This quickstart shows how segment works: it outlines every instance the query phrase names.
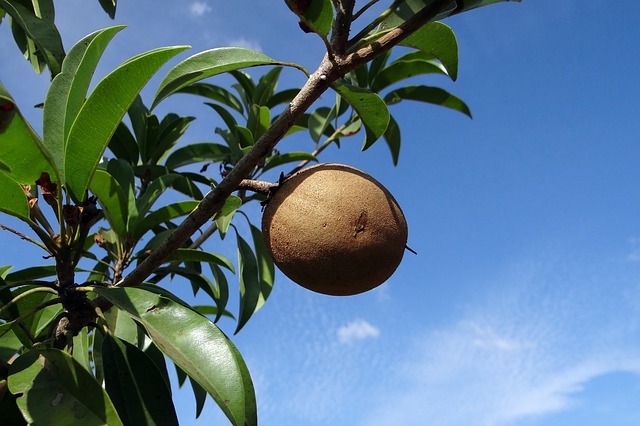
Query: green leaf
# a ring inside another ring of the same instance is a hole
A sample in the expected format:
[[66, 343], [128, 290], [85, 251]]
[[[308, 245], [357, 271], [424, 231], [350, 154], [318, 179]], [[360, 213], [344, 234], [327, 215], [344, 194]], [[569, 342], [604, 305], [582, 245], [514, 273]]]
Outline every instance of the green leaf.
[[77, 335], [73, 337], [73, 351], [72, 355], [75, 360], [83, 367], [89, 372], [92, 373], [92, 369], [90, 365], [89, 356], [89, 345], [88, 332], [85, 326]]
[[[60, 35], [53, 22], [47, 19], [42, 19], [34, 14], [33, 10], [25, 7], [17, 1], [0, 0], [0, 7], [8, 14], [12, 17], [13, 23], [18, 25], [35, 45], [35, 51], [38, 57], [43, 59], [49, 68], [52, 77], [56, 75], [60, 72], [62, 62], [65, 55]], [[37, 73], [41, 72], [40, 67], [34, 67]]]
[[124, 423], [132, 425], [178, 425], [178, 420], [172, 400], [170, 391], [164, 379], [155, 364], [145, 353], [129, 342], [107, 334], [104, 339], [102, 346], [102, 356], [104, 368], [105, 388]]
[[417, 51], [405, 55], [392, 62], [389, 66], [380, 71], [371, 84], [371, 90], [375, 92], [379, 92], [393, 84], [408, 78], [423, 74], [434, 73], [448, 75], [446, 70], [442, 64], [430, 58], [430, 56], [421, 51]]
[[224, 205], [217, 214], [213, 218], [216, 223], [219, 232], [223, 240], [233, 217], [236, 211], [241, 207], [242, 203], [242, 199], [236, 196], [232, 195], [226, 199]]
[[247, 126], [252, 136], [252, 141], [257, 141], [265, 132], [269, 128], [271, 123], [271, 119], [270, 112], [269, 108], [265, 106], [261, 106], [254, 104], [251, 108], [247, 122]]
[[401, 142], [401, 129], [396, 121], [393, 116], [390, 116], [390, 121], [388, 127], [383, 136], [391, 152], [392, 157], [394, 166], [397, 166], [399, 157]]
[[228, 281], [221, 268], [217, 265], [213, 263], [209, 263], [209, 266], [216, 283], [218, 292], [218, 297], [215, 298], [215, 301], [218, 312], [214, 320], [214, 323], [218, 321], [226, 311], [226, 307], [228, 302], [229, 296], [229, 290]]
[[467, 0], [463, 2], [457, 2], [459, 3], [457, 7], [450, 15], [452, 15], [468, 11], [477, 8], [501, 2], [520, 2], [523, 0]]
[[[27, 424], [16, 403], [16, 396], [6, 391], [7, 382], [3, 379], [0, 379], [0, 412], [2, 415], [3, 424], [13, 426], [22, 426]], [[0, 13], [2, 13], [1, 9]]]
[[257, 425], [257, 419], [255, 393], [247, 367], [236, 347], [213, 322], [189, 308], [177, 303], [171, 299], [152, 293], [140, 288], [97, 288], [93, 290], [104, 297], [119, 308], [127, 312], [135, 319], [144, 326], [149, 336], [158, 347], [182, 369], [209, 393], [234, 425]]
[[27, 222], [31, 222], [30, 215], [30, 210], [27, 197], [23, 188], [20, 184], [11, 178], [0, 169], [0, 188], [3, 188], [0, 192], [0, 211], [7, 214], [17, 217]]
[[157, 225], [185, 215], [191, 212], [200, 202], [188, 200], [175, 203], [169, 204], [158, 209], [138, 221], [134, 229], [130, 229], [130, 232], [134, 239], [138, 240], [147, 232]]
[[368, 148], [378, 139], [383, 135], [387, 128], [390, 119], [390, 115], [385, 102], [377, 94], [365, 89], [344, 84], [334, 84], [333, 87], [354, 109], [368, 130], [366, 139], [363, 145], [363, 150]]
[[455, 34], [449, 26], [440, 22], [430, 22], [412, 34], [401, 42], [401, 45], [416, 48], [428, 55], [441, 61], [451, 79], [455, 82], [458, 72], [458, 46]]
[[231, 71], [251, 67], [265, 65], [276, 65], [281, 63], [260, 52], [246, 48], [232, 47], [225, 47], [208, 50], [189, 57], [170, 70], [160, 84], [152, 105], [152, 109], [162, 100], [186, 86], [212, 76]]
[[32, 349], [16, 359], [10, 366], [8, 381], [10, 393], [22, 395], [15, 400], [28, 423], [55, 425], [76, 424], [80, 418], [83, 424], [108, 425], [118, 426], [123, 424], [106, 392], [93, 376], [68, 354], [58, 349]]
[[223, 256], [218, 254], [203, 251], [198, 249], [184, 248], [180, 248], [175, 251], [166, 261], [184, 261], [182, 262], [190, 261], [212, 263], [219, 265], [235, 273], [235, 269], [230, 260]]
[[[145, 193], [136, 200], [136, 204], [138, 212], [138, 217], [144, 217], [160, 196], [178, 179], [183, 179], [183, 177], [176, 173], [171, 173], [169, 174], [163, 175], [153, 179], [144, 192]], [[130, 218], [130, 223], [132, 223], [132, 218]]]
[[230, 159], [230, 150], [226, 146], [214, 143], [193, 143], [177, 149], [166, 159], [165, 164], [167, 168], [172, 169], [196, 163], [209, 161], [217, 163], [227, 161]]
[[395, 90], [387, 94], [384, 99], [387, 103], [391, 104], [399, 102], [402, 100], [411, 100], [425, 102], [449, 108], [460, 112], [472, 118], [470, 110], [466, 104], [462, 100], [443, 89], [435, 87], [423, 86], [407, 86]]
[[111, 333], [115, 336], [132, 344], [136, 343], [138, 339], [138, 325], [130, 316], [121, 310], [113, 307], [104, 312], [104, 317], [107, 323], [106, 325]]
[[257, 309], [261, 291], [257, 261], [253, 252], [248, 244], [239, 234], [236, 229], [238, 249], [238, 253], [239, 275], [238, 273], [240, 292], [240, 305], [238, 317], [238, 323], [234, 334], [238, 333]]
[[51, 265], [45, 266], [39, 266], [31, 267], [19, 270], [13, 272], [8, 274], [5, 278], [5, 282], [8, 284], [15, 284], [23, 281], [36, 280], [43, 278], [55, 276], [56, 272], [55, 266]]
[[274, 93], [283, 67], [275, 67], [263, 75], [259, 80], [258, 84], [256, 85], [252, 100], [254, 105], [265, 106]]
[[255, 251], [260, 283], [260, 295], [254, 312], [257, 312], [264, 304], [268, 298], [272, 290], [275, 279], [275, 267], [272, 259], [267, 250], [261, 230], [251, 224], [250, 226]]
[[121, 121], [116, 129], [116, 130], [109, 143], [108, 148], [118, 159], [122, 159], [128, 162], [133, 166], [136, 166], [140, 157], [139, 148], [136, 141], [128, 127]]
[[307, 125], [308, 125], [309, 133], [313, 141], [318, 143], [323, 134], [328, 137], [335, 131], [331, 123], [336, 117], [336, 108], [320, 107], [310, 114]]
[[293, 162], [308, 161], [313, 161], [318, 162], [317, 158], [313, 154], [305, 152], [291, 152], [283, 154], [278, 154], [271, 157], [269, 159], [263, 168], [263, 172], [264, 172], [278, 166], [289, 163]]
[[43, 138], [54, 168], [59, 179], [64, 182], [65, 145], [72, 125], [84, 103], [91, 80], [101, 56], [111, 40], [125, 26], [116, 26], [97, 31], [83, 38], [71, 48], [62, 65], [61, 72], [53, 80], [48, 90], [43, 111]]
[[296, 88], [286, 89], [277, 93], [273, 94], [267, 101], [264, 105], [270, 108], [274, 108], [276, 106], [283, 104], [289, 104], [295, 97], [299, 93], [300, 89]]
[[[53, 179], [53, 169], [44, 153], [45, 152], [43, 142], [25, 119], [11, 96], [0, 81], [0, 140], [2, 144], [2, 150], [0, 154], [0, 171], [6, 172], [9, 177], [19, 183], [33, 185], [43, 172], [49, 173]], [[4, 202], [0, 205], [5, 206]]]
[[206, 83], [193, 83], [178, 90], [174, 93], [186, 93], [201, 96], [223, 104], [234, 109], [240, 113], [244, 111], [241, 101], [229, 91], [221, 87]]
[[145, 84], [161, 66], [178, 53], [188, 48], [180, 46], [156, 49], [136, 56], [125, 62], [99, 82], [80, 110], [70, 129], [65, 150], [64, 180], [67, 184], [67, 188], [76, 200], [84, 199], [84, 194], [102, 154], [127, 110]]
[[99, 0], [99, 2], [104, 11], [106, 12], [111, 19], [114, 19], [115, 17], [117, 2], [117, 0]]
[[97, 169], [90, 184], [90, 190], [95, 194], [108, 222], [114, 231], [118, 236], [123, 237], [127, 234], [128, 204], [126, 196], [123, 189], [113, 176], [106, 171], [101, 169]]
[[159, 134], [153, 145], [153, 150], [150, 154], [150, 159], [146, 162], [149, 164], [156, 164], [176, 145], [178, 141], [185, 133], [189, 125], [196, 117], [181, 117], [174, 114], [169, 114], [164, 117], [159, 127]]
[[303, 24], [310, 30], [325, 37], [330, 33], [333, 22], [334, 11], [330, 0], [285, 0], [288, 6], [300, 19]]

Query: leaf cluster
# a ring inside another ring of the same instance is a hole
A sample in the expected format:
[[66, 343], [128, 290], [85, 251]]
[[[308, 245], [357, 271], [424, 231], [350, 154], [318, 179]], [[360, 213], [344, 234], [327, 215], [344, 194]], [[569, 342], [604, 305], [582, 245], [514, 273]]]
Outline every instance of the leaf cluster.
[[[363, 151], [382, 138], [388, 144], [394, 164], [398, 164], [401, 144], [400, 122], [389, 111], [398, 102], [410, 100], [443, 106], [472, 116], [465, 102], [441, 88], [412, 83], [417, 77], [434, 74], [457, 80], [458, 53], [455, 35], [440, 19], [496, 0], [465, 2], [433, 0], [394, 0], [367, 23], [354, 27], [378, 1], [354, 10], [355, 2], [322, 0], [287, 0], [303, 31], [317, 34], [328, 50], [316, 72], [245, 48], [218, 48], [196, 53], [172, 66], [158, 85], [154, 98], [146, 105], [139, 93], [148, 81], [187, 46], [169, 46], [147, 51], [128, 59], [91, 86], [97, 63], [122, 26], [112, 26], [87, 35], [65, 52], [54, 19], [53, 0], [0, 0], [0, 19], [7, 16], [15, 40], [37, 73], [47, 68], [53, 77], [44, 101], [42, 135], [35, 132], [8, 91], [0, 82], [0, 211], [24, 222], [30, 234], [0, 224], [1, 228], [44, 250], [48, 263], [14, 271], [9, 266], [0, 268], [0, 411], [13, 424], [33, 423], [68, 424], [80, 417], [95, 424], [178, 424], [171, 397], [167, 360], [174, 364], [181, 386], [189, 379], [200, 412], [209, 394], [234, 425], [257, 424], [256, 398], [249, 371], [236, 347], [217, 325], [222, 316], [235, 320], [237, 334], [269, 298], [275, 279], [275, 268], [246, 207], [255, 202], [268, 202], [268, 189], [278, 185], [256, 181], [268, 172], [280, 172], [282, 177], [317, 159], [326, 148], [339, 145], [343, 138], [361, 135]], [[184, 95], [200, 99], [217, 119], [210, 141], [188, 141], [188, 129], [195, 118], [171, 112], [160, 118], [154, 111], [159, 104]], [[203, 248], [213, 235], [223, 241], [230, 231], [235, 238], [237, 260]], [[307, 135], [314, 145], [309, 151], [279, 152], [277, 142], [294, 134]], [[193, 307], [164, 286], [169, 282], [187, 282], [205, 304]], [[303, 87], [279, 89], [284, 72], [302, 72], [309, 78]], [[229, 307], [231, 277], [237, 282], [238, 306], [234, 315]], [[313, 105], [325, 90], [334, 90], [334, 103]], [[224, 73], [233, 80], [229, 88], [214, 83], [213, 78]], [[113, 18], [116, 0], [100, 0], [100, 5]], [[263, 69], [258, 78], [248, 71], [256, 67]]]

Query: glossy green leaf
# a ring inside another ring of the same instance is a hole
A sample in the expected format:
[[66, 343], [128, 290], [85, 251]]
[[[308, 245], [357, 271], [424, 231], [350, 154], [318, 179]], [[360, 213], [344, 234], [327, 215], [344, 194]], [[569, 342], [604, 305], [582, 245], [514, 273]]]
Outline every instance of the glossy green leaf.
[[105, 388], [124, 423], [130, 425], [178, 425], [177, 417], [169, 389], [164, 379], [154, 363], [146, 354], [133, 344], [110, 335], [105, 335], [102, 347], [102, 356], [104, 368]]
[[464, 12], [477, 8], [501, 2], [520, 2], [523, 0], [467, 0], [463, 2], [458, 2], [457, 8], [448, 15], [458, 14]]
[[106, 171], [101, 169], [97, 169], [90, 184], [90, 190], [98, 197], [98, 201], [108, 222], [112, 228], [119, 236], [123, 237], [127, 234], [128, 201], [124, 191], [120, 185], [113, 176]]
[[244, 109], [241, 101], [229, 91], [221, 87], [206, 83], [193, 83], [184, 87], [183, 87], [174, 93], [186, 93], [201, 96], [223, 104], [234, 109], [240, 113], [243, 113]]
[[172, 279], [176, 275], [185, 278], [190, 282], [194, 296], [196, 296], [200, 290], [203, 290], [212, 300], [217, 302], [219, 295], [218, 288], [204, 275], [198, 270], [187, 267], [183, 267], [170, 265], [165, 267], [157, 268], [156, 273], [164, 275], [171, 275]]
[[[43, 19], [34, 14], [33, 9], [29, 9], [16, 1], [0, 0], [0, 6], [5, 12], [11, 16], [14, 24], [20, 27], [35, 46], [34, 52], [45, 61], [51, 73], [52, 77], [59, 73], [65, 54], [60, 35], [56, 27], [50, 19]], [[36, 71], [41, 73], [41, 69], [37, 66]]]
[[239, 272], [240, 306], [238, 316], [238, 323], [234, 335], [239, 332], [257, 309], [258, 303], [260, 297], [261, 289], [257, 260], [249, 244], [237, 233], [238, 257]]
[[230, 159], [230, 150], [226, 146], [214, 143], [193, 143], [177, 149], [166, 159], [165, 166], [172, 169], [196, 163], [209, 161], [214, 163], [226, 161]]
[[[439, 59], [450, 77], [454, 82], [457, 78], [458, 68], [458, 46], [455, 34], [449, 26], [440, 22], [429, 22], [401, 41], [400, 45], [414, 48], [420, 50], [431, 58]], [[388, 30], [402, 23], [406, 19], [393, 15], [380, 25], [380, 30]], [[421, 3], [423, 0], [414, 0], [413, 2], [409, 1], [408, 3]]]
[[335, 130], [331, 124], [336, 116], [336, 112], [335, 108], [323, 107], [319, 107], [309, 115], [309, 118], [307, 124], [310, 136], [314, 142], [318, 143], [323, 135], [329, 137]]
[[390, 150], [392, 156], [393, 164], [397, 166], [399, 158], [401, 142], [401, 131], [400, 127], [392, 115], [390, 121], [388, 127], [383, 136]]
[[391, 104], [399, 102], [402, 100], [411, 100], [429, 103], [449, 108], [460, 112], [472, 118], [471, 112], [467, 105], [460, 99], [443, 89], [435, 87], [423, 86], [407, 86], [395, 90], [387, 94], [384, 99], [387, 103]]
[[221, 255], [203, 251], [203, 250], [187, 248], [180, 248], [175, 251], [166, 261], [182, 261], [184, 262], [189, 261], [213, 263], [224, 267], [232, 272], [235, 272], [235, 268], [229, 259]]
[[133, 166], [137, 165], [140, 157], [139, 148], [137, 142], [128, 127], [122, 122], [120, 122], [108, 145], [109, 150], [117, 157], [115, 158], [123, 159], [127, 161]]
[[199, 53], [188, 58], [178, 64], [170, 70], [160, 84], [152, 105], [152, 109], [162, 100], [186, 86], [212, 76], [231, 71], [255, 66], [280, 64], [279, 62], [260, 52], [246, 48], [232, 47], [223, 47], [209, 50]]
[[80, 110], [69, 132], [68, 141], [65, 147], [65, 162], [64, 173], [67, 187], [76, 200], [82, 200], [86, 189], [105, 148], [127, 110], [145, 84], [161, 66], [178, 53], [188, 48], [181, 46], [156, 49], [139, 55], [128, 60], [100, 81]]
[[276, 89], [282, 69], [282, 67], [275, 67], [260, 77], [260, 78], [253, 94], [252, 101], [254, 105], [265, 106], [274, 93]]
[[288, 6], [300, 19], [305, 28], [305, 31], [312, 31], [325, 37], [330, 33], [333, 22], [333, 16], [334, 14], [331, 0], [285, 0]]
[[27, 197], [23, 188], [19, 183], [12, 179], [0, 169], [0, 188], [3, 188], [0, 192], [0, 211], [7, 214], [14, 216], [26, 221], [30, 221], [29, 208]]
[[[5, 379], [0, 379], [0, 413], [2, 413], [2, 418], [3, 424], [13, 426], [26, 426], [27, 424], [16, 403], [16, 396], [7, 391], [6, 392], [7, 382]], [[0, 13], [2, 13], [1, 9]]]
[[214, 217], [219, 233], [220, 231], [221, 238], [225, 239], [224, 238], [227, 232], [229, 226], [237, 210], [241, 207], [242, 203], [242, 198], [232, 195], [226, 199], [224, 204], [220, 210]]
[[[160, 162], [177, 143], [184, 134], [190, 124], [196, 117], [181, 117], [174, 114], [169, 114], [164, 117], [160, 123], [158, 131], [158, 136], [154, 142], [149, 157], [148, 164], [156, 164]], [[147, 140], [147, 144], [149, 145], [150, 140]]]
[[140, 220], [134, 229], [130, 229], [130, 234], [136, 239], [140, 239], [143, 235], [154, 227], [160, 224], [185, 215], [191, 212], [195, 208], [196, 208], [199, 202], [187, 200], [166, 205], [152, 212]]
[[[218, 316], [219, 310], [216, 306], [206, 305], [195, 305], [191, 308], [202, 315], [209, 315]], [[234, 316], [230, 311], [225, 310], [221, 315], [235, 320]]]
[[450, 27], [440, 22], [432, 22], [422, 27], [401, 42], [401, 45], [415, 48], [441, 61], [451, 79], [455, 82], [458, 72], [458, 46], [455, 34]]
[[5, 121], [1, 123], [0, 140], [2, 144], [2, 150], [0, 154], [0, 171], [6, 172], [9, 177], [19, 183], [33, 185], [43, 172], [49, 173], [53, 180], [55, 176], [51, 165], [45, 154], [43, 142], [25, 119], [9, 93], [0, 82], [0, 110], [4, 111]]
[[252, 141], [257, 141], [265, 132], [269, 128], [271, 124], [271, 116], [269, 108], [265, 106], [261, 106], [254, 104], [251, 108], [247, 122], [247, 126], [252, 136]]
[[14, 271], [8, 274], [5, 278], [5, 282], [9, 284], [15, 284], [23, 281], [36, 280], [48, 277], [52, 277], [56, 275], [56, 271], [55, 266], [51, 265], [45, 266], [36, 266]]
[[276, 106], [284, 104], [289, 104], [295, 97], [299, 93], [300, 89], [294, 88], [290, 89], [286, 89], [282, 91], [276, 93], [268, 99], [265, 105], [270, 108], [274, 108]]
[[213, 322], [189, 308], [177, 303], [171, 299], [152, 293], [140, 288], [96, 288], [94, 290], [119, 308], [125, 311], [142, 324], [155, 344], [182, 369], [209, 393], [234, 425], [252, 426], [257, 424], [256, 400], [253, 385], [246, 365], [236, 347]]
[[251, 233], [254, 246], [260, 283], [260, 292], [257, 304], [255, 308], [256, 313], [264, 304], [268, 298], [272, 290], [275, 279], [275, 266], [264, 242], [264, 239], [261, 230], [254, 225], [250, 224]]
[[[183, 178], [179, 174], [171, 173], [153, 179], [144, 192], [136, 201], [136, 204], [139, 217], [144, 217], [160, 196], [177, 180]], [[130, 218], [130, 222], [136, 219]]]
[[11, 320], [13, 321], [3, 322], [5, 323], [0, 323], [0, 337], [3, 337], [12, 331], [12, 329], [15, 324], [15, 320]]
[[53, 80], [48, 90], [43, 111], [43, 136], [46, 148], [51, 158], [58, 177], [64, 182], [65, 145], [72, 125], [85, 101], [92, 76], [105, 49], [116, 33], [122, 30], [125, 26], [116, 26], [97, 31], [83, 38], [71, 48], [62, 65], [61, 72]]
[[446, 70], [441, 63], [430, 58], [430, 56], [421, 51], [417, 51], [405, 55], [392, 62], [389, 66], [380, 71], [371, 84], [371, 90], [378, 93], [382, 90], [397, 82], [419, 75], [433, 73], [448, 75]]
[[307, 161], [311, 161], [318, 162], [317, 158], [313, 154], [305, 152], [291, 152], [283, 154], [278, 154], [271, 157], [270, 158], [263, 168], [263, 171], [266, 171], [278, 166], [289, 163], [294, 162]]
[[115, 18], [116, 9], [117, 5], [117, 0], [99, 0], [99, 2], [104, 11], [106, 12], [111, 19]]
[[138, 325], [130, 316], [121, 310], [113, 307], [103, 313], [105, 319], [107, 323], [106, 325], [111, 333], [115, 336], [132, 344], [136, 344], [138, 337]]
[[88, 332], [86, 326], [75, 336], [73, 338], [73, 351], [72, 355], [75, 361], [89, 372], [92, 373], [92, 369], [90, 365], [89, 354], [89, 345]]
[[387, 128], [390, 119], [390, 115], [385, 102], [377, 94], [365, 89], [344, 84], [334, 85], [334, 89], [352, 106], [368, 130], [366, 139], [363, 145], [363, 149], [367, 149], [378, 139], [383, 135]]
[[226, 311], [226, 307], [228, 302], [229, 296], [229, 288], [228, 281], [224, 273], [221, 268], [217, 265], [213, 263], [208, 263], [216, 284], [218, 292], [218, 296], [215, 300], [216, 306], [218, 311], [216, 316], [214, 322], [218, 321]]
[[123, 424], [106, 392], [87, 370], [64, 351], [43, 348], [30, 350], [16, 359], [10, 366], [8, 382], [10, 391], [14, 394], [20, 394], [16, 401], [24, 417], [29, 423], [55, 425], [76, 424], [80, 418], [83, 424], [101, 425], [106, 424], [115, 426]]

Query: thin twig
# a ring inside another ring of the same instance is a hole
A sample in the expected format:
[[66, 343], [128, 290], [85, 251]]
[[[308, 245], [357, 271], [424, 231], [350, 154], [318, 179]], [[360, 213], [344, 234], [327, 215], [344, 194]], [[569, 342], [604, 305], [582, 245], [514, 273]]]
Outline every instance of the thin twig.
[[394, 0], [394, 2], [377, 17], [367, 25], [355, 36], [347, 43], [351, 50], [355, 45], [360, 45], [360, 42], [366, 38], [369, 34], [372, 31], [383, 21], [395, 11], [396, 9], [404, 0]]
[[364, 6], [358, 11], [353, 15], [353, 21], [357, 20], [363, 13], [379, 1], [380, 0], [372, 0]]
[[275, 183], [257, 180], [250, 179], [246, 179], [241, 181], [237, 189], [243, 189], [262, 194], [268, 195], [274, 188], [278, 186], [278, 183]]
[[20, 232], [16, 230], [1, 224], [0, 225], [0, 229], [10, 232], [16, 235], [22, 239], [27, 241], [38, 246], [39, 247], [50, 253], [50, 252], [47, 247], [43, 244]]

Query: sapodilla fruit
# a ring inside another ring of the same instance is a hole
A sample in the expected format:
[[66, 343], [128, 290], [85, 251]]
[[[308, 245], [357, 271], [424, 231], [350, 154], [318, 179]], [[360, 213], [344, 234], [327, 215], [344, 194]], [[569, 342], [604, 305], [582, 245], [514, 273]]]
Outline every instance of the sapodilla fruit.
[[399, 205], [387, 189], [369, 175], [355, 168], [340, 164], [325, 163], [303, 169], [285, 180], [266, 205], [262, 220], [262, 230], [266, 245], [276, 265], [290, 279], [309, 290], [329, 295], [353, 295], [373, 289], [387, 280], [397, 268], [404, 254], [408, 236], [407, 223]]

